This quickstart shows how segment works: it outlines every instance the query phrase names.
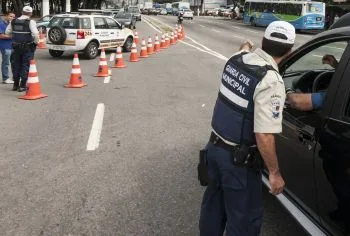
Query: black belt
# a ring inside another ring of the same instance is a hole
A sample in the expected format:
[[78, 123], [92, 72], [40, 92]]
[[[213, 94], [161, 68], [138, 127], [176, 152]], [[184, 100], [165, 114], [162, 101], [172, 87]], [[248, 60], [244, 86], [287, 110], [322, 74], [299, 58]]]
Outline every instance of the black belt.
[[240, 145], [234, 145], [236, 146], [230, 145], [226, 143], [218, 136], [213, 132], [212, 131], [210, 137], [209, 141], [215, 145], [220, 147], [230, 152], [237, 150], [237, 147], [238, 149]]

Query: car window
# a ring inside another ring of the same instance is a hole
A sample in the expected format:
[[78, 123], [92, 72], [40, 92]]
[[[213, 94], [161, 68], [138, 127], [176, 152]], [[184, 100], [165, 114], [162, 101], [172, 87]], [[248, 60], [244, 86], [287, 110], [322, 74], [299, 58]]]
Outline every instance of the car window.
[[104, 21], [104, 18], [99, 17], [95, 17], [94, 20], [95, 29], [106, 29], [108, 28], [108, 24], [107, 26], [105, 19]]
[[81, 18], [80, 21], [81, 29], [91, 29], [91, 22], [90, 18]]
[[[333, 71], [336, 69], [327, 63], [323, 63], [323, 57], [326, 55], [334, 56], [335, 59], [339, 62], [348, 44], [348, 41], [340, 41], [338, 42], [334, 42], [323, 45], [309, 52], [300, 58], [285, 70], [283, 77], [286, 88], [293, 88], [303, 74], [307, 72], [315, 72], [315, 76], [319, 72]], [[310, 78], [310, 82], [312, 86], [312, 78]]]
[[50, 28], [51, 27], [58, 26], [62, 27], [66, 29], [77, 29], [78, 27], [78, 18], [72, 17], [54, 17], [50, 22], [48, 27]]
[[42, 18], [41, 21], [47, 22], [51, 20], [49, 19], [52, 17], [48, 16], [46, 16]]
[[112, 29], [119, 29], [119, 26], [115, 20], [108, 18], [106, 18], [107, 23], [109, 28]]
[[77, 26], [77, 18], [65, 17], [67, 18], [63, 18], [60, 23], [60, 26], [66, 29], [75, 29], [79, 28]]

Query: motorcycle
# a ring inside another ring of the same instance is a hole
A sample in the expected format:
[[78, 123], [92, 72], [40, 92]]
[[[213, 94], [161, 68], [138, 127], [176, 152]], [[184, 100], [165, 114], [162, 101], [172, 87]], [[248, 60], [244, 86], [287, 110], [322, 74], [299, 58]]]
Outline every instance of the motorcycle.
[[180, 24], [181, 25], [183, 21], [183, 16], [179, 16], [178, 19], [178, 24]]

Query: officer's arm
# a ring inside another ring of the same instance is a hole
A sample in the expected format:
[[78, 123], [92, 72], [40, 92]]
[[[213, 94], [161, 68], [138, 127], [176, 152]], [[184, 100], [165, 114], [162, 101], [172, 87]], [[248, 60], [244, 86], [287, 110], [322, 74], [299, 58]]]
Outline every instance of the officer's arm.
[[35, 43], [38, 44], [40, 40], [39, 33], [39, 32], [37, 28], [36, 23], [34, 20], [30, 20], [29, 26], [32, 33], [33, 38]]
[[269, 71], [256, 87], [253, 98], [254, 100], [254, 130], [259, 151], [269, 172], [269, 180], [271, 187], [270, 193], [274, 194], [278, 194], [283, 191], [284, 182], [280, 174], [277, 156], [275, 148], [275, 139], [274, 134], [282, 132], [282, 111], [285, 100], [285, 88], [282, 80], [274, 71]]
[[274, 134], [264, 133], [257, 133], [255, 134], [258, 148], [261, 155], [270, 174], [279, 175], [279, 169], [276, 151], [275, 148], [275, 141]]

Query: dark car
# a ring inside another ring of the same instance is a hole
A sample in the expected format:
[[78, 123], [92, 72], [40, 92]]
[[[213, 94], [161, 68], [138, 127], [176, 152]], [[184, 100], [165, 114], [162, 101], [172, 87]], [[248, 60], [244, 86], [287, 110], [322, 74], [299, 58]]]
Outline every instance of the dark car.
[[132, 15], [134, 14], [128, 12], [124, 12], [120, 11], [113, 17], [122, 25], [123, 25], [128, 28], [132, 29], [136, 29], [136, 17]]
[[139, 8], [137, 7], [139, 6], [130, 6], [127, 8], [127, 12], [133, 14], [133, 17], [134, 15], [137, 21], [141, 21], [141, 12]]
[[[324, 105], [321, 109], [310, 111], [298, 111], [285, 104], [283, 112], [283, 132], [276, 136], [276, 145], [280, 168], [286, 184], [284, 192], [277, 196], [280, 201], [304, 228], [312, 235], [332, 235], [341, 236], [350, 235], [350, 76], [350, 27], [343, 27], [323, 32], [296, 50], [278, 65], [286, 88], [291, 88], [298, 93], [325, 93]], [[339, 61], [338, 67], [334, 68], [327, 64], [322, 63], [323, 55], [332, 55]], [[263, 178], [264, 183], [268, 184], [267, 174]]]
[[339, 20], [335, 22], [331, 25], [329, 29], [332, 29], [342, 27], [349, 26], [350, 20], [350, 12], [346, 14], [339, 18]]

